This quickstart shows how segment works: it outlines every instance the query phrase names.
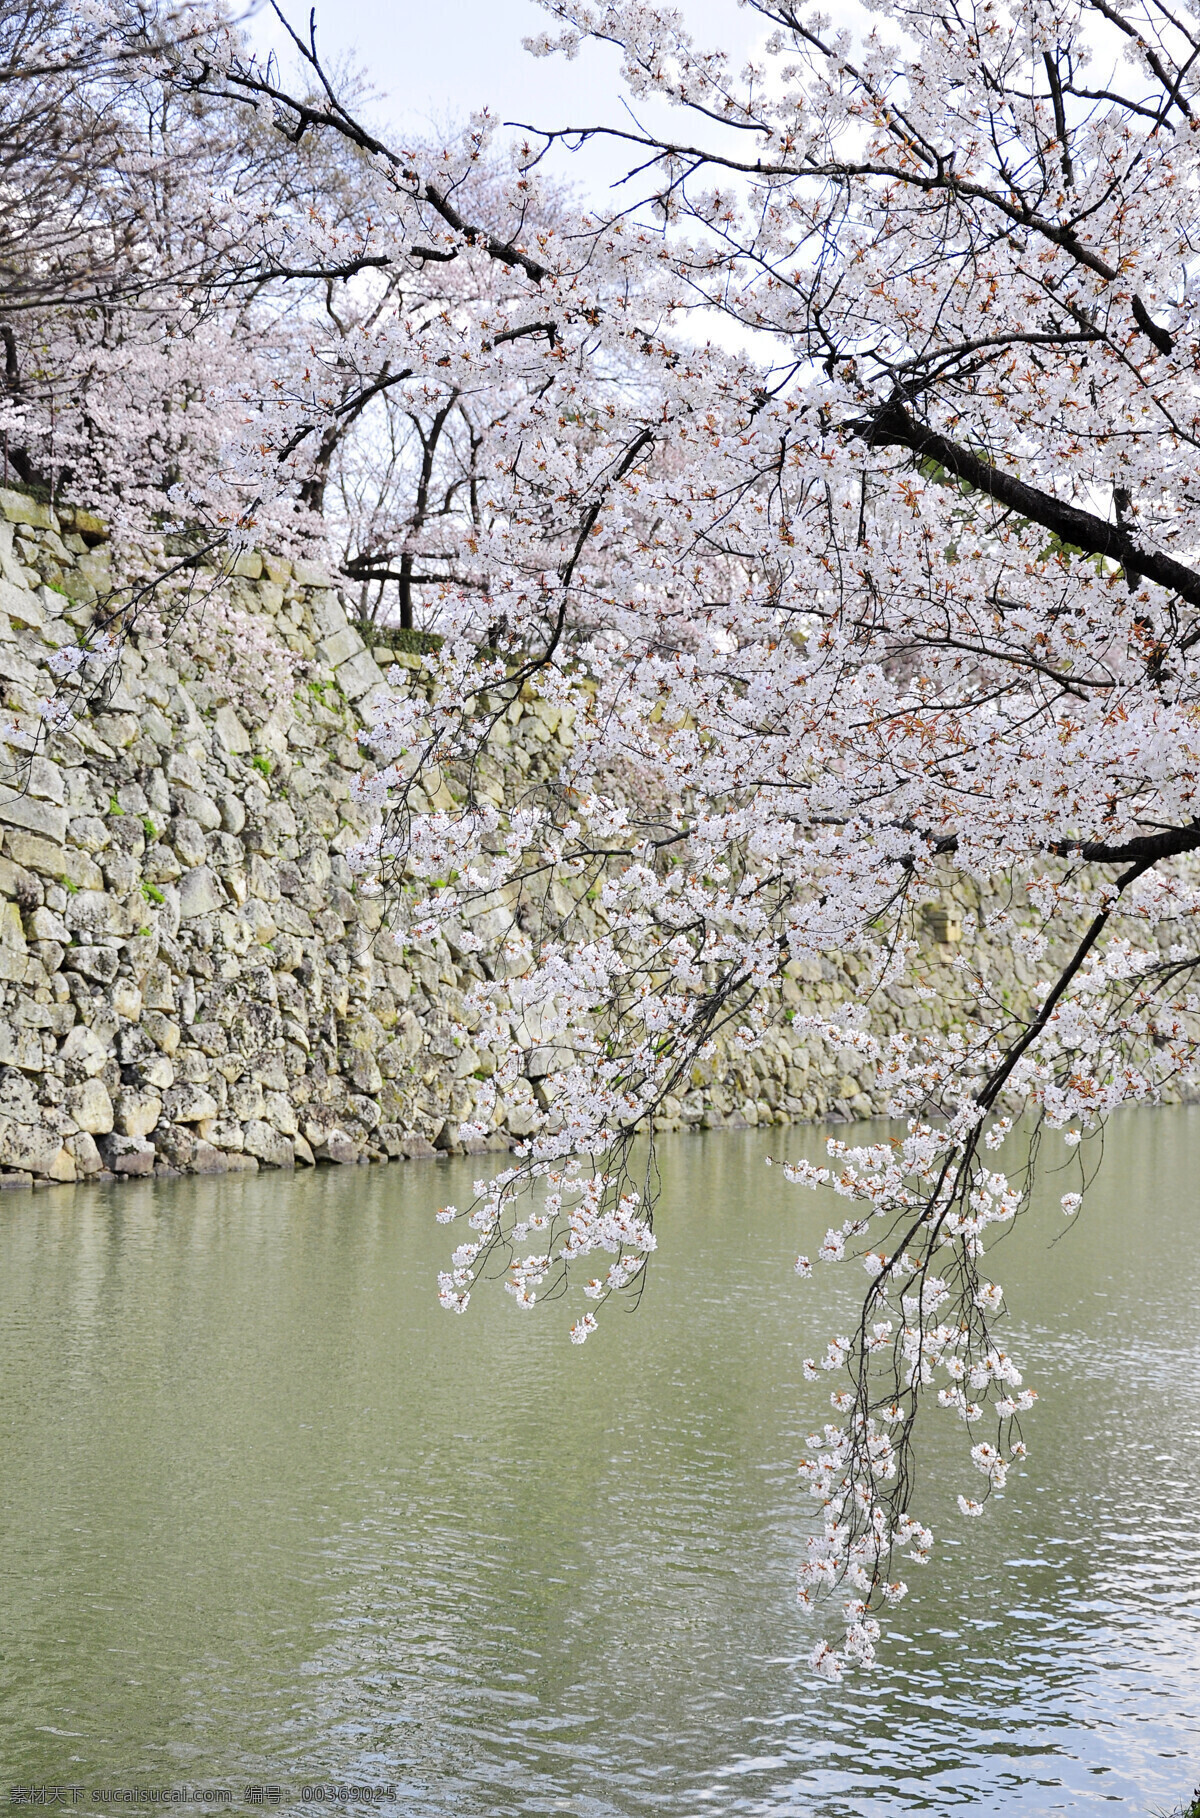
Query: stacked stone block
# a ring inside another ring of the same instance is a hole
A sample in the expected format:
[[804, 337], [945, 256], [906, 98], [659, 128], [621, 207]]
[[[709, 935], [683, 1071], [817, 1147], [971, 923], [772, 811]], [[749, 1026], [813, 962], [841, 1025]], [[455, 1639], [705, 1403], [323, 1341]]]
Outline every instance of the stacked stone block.
[[[10, 1184], [398, 1159], [451, 1152], [499, 1055], [478, 1041], [463, 997], [482, 970], [504, 979], [501, 953], [465, 954], [444, 938], [400, 943], [385, 928], [380, 900], [358, 893], [346, 856], [367, 825], [351, 790], [365, 758], [357, 737], [385, 680], [377, 657], [427, 688], [419, 658], [368, 650], [324, 573], [247, 551], [231, 578], [239, 609], [303, 667], [288, 698], [257, 714], [247, 709], [214, 654], [127, 632], [118, 681], [102, 708], [47, 736], [38, 708], [54, 689], [53, 654], [77, 642], [112, 591], [112, 549], [98, 520], [3, 489], [0, 493], [0, 686], [4, 709], [0, 825], [0, 1180]], [[833, 1009], [854, 991], [853, 959], [790, 967], [767, 1041], [752, 1054], [721, 1044], [656, 1120], [666, 1130], [860, 1116], [882, 1108], [874, 1076], [790, 1027], [799, 1008]], [[570, 743], [572, 715], [527, 697], [512, 703], [493, 736], [477, 785], [497, 801], [554, 775]], [[512, 1012], [503, 1040], [522, 1051], [522, 1076], [497, 1105], [489, 1146], [502, 1148], [534, 1133], [553, 1112], [550, 1076], [558, 1058], [531, 1018]], [[949, 969], [956, 925], [948, 915], [930, 951], [931, 973], [944, 984], [935, 1002], [896, 992], [883, 1008], [886, 1025], [931, 1028], [960, 988]], [[452, 780], [424, 778], [417, 807], [445, 805]], [[1016, 965], [1011, 985], [1019, 995], [1036, 982]], [[512, 917], [493, 913], [497, 949]]]

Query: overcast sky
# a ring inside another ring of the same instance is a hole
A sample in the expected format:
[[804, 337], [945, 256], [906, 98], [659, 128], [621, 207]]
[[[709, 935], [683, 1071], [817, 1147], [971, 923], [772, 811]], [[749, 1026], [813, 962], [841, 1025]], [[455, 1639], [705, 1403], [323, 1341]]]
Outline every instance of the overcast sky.
[[[531, 0], [317, 0], [318, 44], [328, 58], [352, 54], [387, 99], [381, 110], [398, 131], [431, 135], [464, 122], [472, 111], [487, 105], [500, 120], [516, 120], [538, 125], [630, 124], [619, 102], [618, 55], [606, 46], [586, 46], [575, 61], [533, 59], [522, 47], [522, 39], [554, 26], [550, 16]], [[763, 35], [761, 18], [729, 0], [683, 0], [682, 9], [698, 42], [720, 44], [742, 56]], [[590, 189], [599, 181], [600, 165], [594, 158], [564, 161], [561, 169]], [[295, 27], [305, 29], [309, 0], [280, 0]], [[280, 41], [261, 12], [251, 32], [263, 45]], [[666, 109], [646, 116], [666, 125]]]

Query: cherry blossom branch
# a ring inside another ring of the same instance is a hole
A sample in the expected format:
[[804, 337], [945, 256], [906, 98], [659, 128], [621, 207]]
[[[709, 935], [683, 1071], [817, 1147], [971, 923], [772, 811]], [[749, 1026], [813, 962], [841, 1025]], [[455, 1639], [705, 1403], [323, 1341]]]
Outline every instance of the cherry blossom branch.
[[[232, 90], [250, 99], [262, 97], [291, 117], [294, 123], [286, 129], [296, 144], [312, 127], [333, 131], [361, 150], [384, 161], [416, 200], [427, 202], [441, 219], [469, 244], [480, 244], [490, 257], [506, 265], [519, 267], [536, 286], [548, 275], [547, 268], [514, 243], [496, 238], [481, 226], [469, 223], [457, 210], [448, 192], [436, 183], [421, 178], [409, 160], [371, 132], [341, 103], [316, 51], [315, 12], [310, 16], [310, 32], [307, 42], [295, 30], [277, 4], [271, 7], [305, 64], [314, 72], [326, 97], [325, 106], [303, 98], [285, 88], [255, 62], [235, 58], [219, 69], [219, 75]], [[202, 87], [210, 78], [210, 67], [201, 64], [196, 81]]]
[[844, 432], [860, 437], [868, 447], [904, 446], [922, 460], [931, 461], [959, 479], [1088, 554], [1103, 556], [1120, 564], [1130, 578], [1149, 580], [1192, 604], [1200, 607], [1200, 573], [1166, 554], [1140, 546], [1121, 524], [1114, 524], [1026, 482], [914, 419], [900, 398], [893, 398], [865, 418], [844, 423]]

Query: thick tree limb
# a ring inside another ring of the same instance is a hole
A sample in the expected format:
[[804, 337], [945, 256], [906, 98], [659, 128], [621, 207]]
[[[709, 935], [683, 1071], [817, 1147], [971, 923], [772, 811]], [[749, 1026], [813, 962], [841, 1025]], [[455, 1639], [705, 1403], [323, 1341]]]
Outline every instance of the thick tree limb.
[[1153, 321], [1141, 298], [1135, 294], [1132, 300], [1132, 312], [1141, 331], [1150, 339], [1161, 354], [1168, 355], [1174, 351], [1174, 341], [1170, 334]]
[[843, 428], [873, 447], [901, 446], [910, 449], [919, 459], [933, 461], [948, 472], [1059, 538], [1062, 542], [1119, 563], [1129, 578], [1144, 578], [1200, 608], [1200, 573], [1164, 553], [1141, 548], [1124, 526], [1114, 524], [1031, 485], [919, 422], [897, 398], [868, 417], [847, 422]]
[[499, 332], [492, 341], [484, 343], [484, 351], [489, 351], [493, 348], [525, 337], [544, 334], [552, 348], [556, 346], [558, 337], [557, 323], [551, 322], [536, 322], [519, 327], [512, 328]]
[[326, 265], [306, 267], [278, 264], [266, 264], [230, 280], [237, 285], [256, 284], [278, 279], [295, 280], [345, 280], [367, 269], [388, 267], [393, 263], [389, 255], [363, 256], [339, 265]]
[[1076, 855], [1089, 863], [1134, 863], [1151, 865], [1165, 859], [1182, 855], [1200, 848], [1200, 822], [1187, 826], [1112, 844], [1102, 841], [1085, 841], [1076, 846], [1065, 846], [1060, 849], [1062, 853]]
[[[1053, 842], [1047, 850], [1052, 856], [1077, 859], [1087, 863], [1137, 864], [1145, 869], [1161, 861], [1200, 850], [1200, 820], [1182, 827], [1165, 829], [1153, 834], [1137, 836], [1125, 841], [1082, 840]], [[956, 853], [959, 843], [957, 834], [932, 838], [929, 849], [938, 856]], [[908, 869], [913, 863], [911, 857], [901, 861]]]

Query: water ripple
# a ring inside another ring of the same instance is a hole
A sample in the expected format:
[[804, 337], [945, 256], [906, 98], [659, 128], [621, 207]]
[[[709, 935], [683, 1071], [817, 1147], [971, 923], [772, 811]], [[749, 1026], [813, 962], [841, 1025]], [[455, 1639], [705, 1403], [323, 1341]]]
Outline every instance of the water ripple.
[[810, 1518], [791, 1464], [822, 1407], [799, 1365], [841, 1318], [836, 1282], [798, 1286], [789, 1263], [825, 1227], [826, 1209], [761, 1166], [767, 1150], [819, 1153], [819, 1134], [726, 1135], [669, 1144], [656, 1272], [636, 1318], [610, 1317], [583, 1352], [565, 1344], [560, 1310], [529, 1320], [487, 1295], [466, 1321], [446, 1321], [429, 1290], [447, 1242], [429, 1210], [467, 1187], [450, 1166], [67, 1192], [0, 1205], [0, 1438], [7, 1466], [0, 1554], [0, 1737], [9, 1780], [118, 1785], [137, 1779], [394, 1781], [401, 1817], [847, 1817], [861, 1813], [1153, 1813], [1191, 1789], [1200, 1746], [1200, 1528], [1191, 1463], [1200, 1444], [1200, 1317], [1190, 1291], [1200, 1248], [1193, 1210], [1194, 1111], [1121, 1120], [1100, 1185], [1065, 1238], [1052, 1210], [1031, 1212], [1002, 1247], [1013, 1344], [1041, 1398], [1029, 1425], [1030, 1463], [969, 1533], [949, 1510], [965, 1480], [958, 1428], [930, 1431], [919, 1502], [945, 1535], [870, 1678], [839, 1689], [813, 1685], [802, 1666], [812, 1635], [795, 1611], [793, 1574]]

